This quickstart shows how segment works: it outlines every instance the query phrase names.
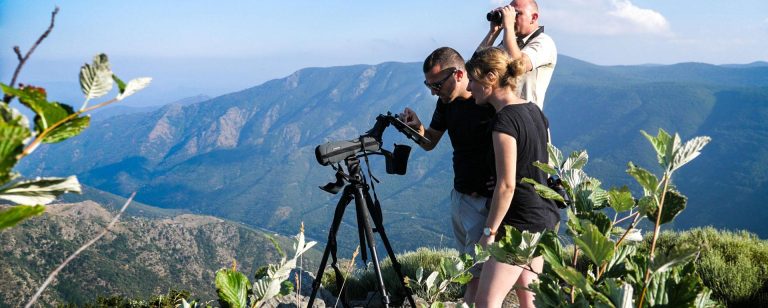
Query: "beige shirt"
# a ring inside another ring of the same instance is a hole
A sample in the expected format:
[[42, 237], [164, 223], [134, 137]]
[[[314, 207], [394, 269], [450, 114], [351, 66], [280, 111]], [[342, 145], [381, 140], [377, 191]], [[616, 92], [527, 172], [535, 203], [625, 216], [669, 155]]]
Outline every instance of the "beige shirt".
[[557, 52], [555, 44], [551, 37], [544, 33], [540, 34], [528, 42], [530, 35], [523, 40], [528, 43], [520, 50], [529, 57], [532, 65], [532, 70], [523, 75], [519, 81], [518, 86], [518, 90], [521, 98], [535, 103], [539, 108], [543, 110], [545, 96], [556, 65], [557, 57]]

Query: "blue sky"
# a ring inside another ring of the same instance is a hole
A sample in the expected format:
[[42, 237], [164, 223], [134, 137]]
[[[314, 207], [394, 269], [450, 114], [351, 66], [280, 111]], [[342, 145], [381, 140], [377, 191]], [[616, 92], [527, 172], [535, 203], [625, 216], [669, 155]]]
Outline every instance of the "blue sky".
[[[49, 24], [51, 10], [57, 5], [61, 8], [53, 33], [37, 50], [19, 80], [40, 84], [68, 98], [72, 94], [59, 88], [75, 85], [79, 66], [101, 51], [110, 55], [115, 71], [124, 79], [151, 75], [155, 80], [139, 104], [161, 104], [173, 99], [200, 94], [215, 96], [257, 85], [267, 80], [283, 77], [301, 68], [361, 64], [375, 64], [388, 61], [420, 62], [433, 48], [451, 46], [468, 56], [488, 29], [484, 13], [504, 2], [485, 0], [353, 1], [349, 0], [303, 1], [189, 1], [0, 0], [0, 81], [8, 82], [17, 63], [11, 48], [17, 44], [25, 52]], [[768, 0], [723, 1], [659, 0], [539, 0], [542, 24], [557, 43], [559, 53], [601, 65], [664, 64], [695, 62], [722, 64], [768, 61]]]

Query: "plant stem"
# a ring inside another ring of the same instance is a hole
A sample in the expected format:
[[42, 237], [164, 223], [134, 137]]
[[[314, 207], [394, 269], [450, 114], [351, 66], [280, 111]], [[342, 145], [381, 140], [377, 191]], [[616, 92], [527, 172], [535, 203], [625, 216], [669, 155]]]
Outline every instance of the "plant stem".
[[[578, 249], [576, 245], [574, 245], [574, 253], [572, 263], [575, 269], [577, 263], [578, 255], [579, 250]], [[575, 291], [576, 287], [574, 286], [572, 286], [571, 291], [571, 304], [574, 304], [575, 302]]]
[[635, 216], [634, 220], [632, 222], [620, 239], [619, 239], [614, 247], [614, 251], [616, 251], [621, 243], [625, 239], [629, 232], [633, 230], [640, 217], [639, 214], [641, 212], [638, 212], [634, 214], [627, 217], [627, 218], [630, 217]]
[[[22, 58], [20, 50], [18, 46], [14, 46], [13, 50], [16, 54], [19, 61], [19, 63], [16, 68], [10, 84], [7, 86], [14, 87], [19, 74], [20, 74], [21, 69], [33, 52], [40, 44], [50, 33], [54, 26], [55, 18], [59, 11], [59, 7], [57, 5], [51, 15], [51, 20], [50, 24], [48, 28], [37, 40], [26, 54]], [[9, 94], [4, 94], [3, 100], [6, 104], [10, 103], [13, 96]]]
[[78, 249], [71, 255], [50, 274], [34, 295], [25, 306], [25, 308], [30, 308], [36, 301], [42, 293], [53, 280], [58, 273], [83, 251], [92, 245], [102, 237], [108, 233], [118, 220], [132, 201], [136, 194], [134, 191], [121, 209], [101, 233]]
[[[660, 220], [662, 215], [663, 207], [668, 186], [671, 175], [669, 172], [665, 172], [663, 179], [664, 186], [662, 190], [661, 200], [658, 205], [658, 208], [653, 237], [651, 245], [651, 249], [649, 257], [650, 262], [652, 262], [654, 258], [656, 244], [660, 230]], [[650, 280], [650, 266], [647, 266], [645, 276], [645, 281], [644, 286], [639, 303], [638, 308], [642, 307], [643, 302]]]

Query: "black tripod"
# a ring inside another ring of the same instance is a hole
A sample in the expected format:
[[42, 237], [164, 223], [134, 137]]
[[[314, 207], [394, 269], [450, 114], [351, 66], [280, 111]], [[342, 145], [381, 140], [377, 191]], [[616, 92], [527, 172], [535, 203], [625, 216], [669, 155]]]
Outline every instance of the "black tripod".
[[[382, 241], [392, 262], [392, 266], [398, 276], [400, 281], [407, 293], [407, 297], [411, 307], [416, 307], [410, 289], [405, 286], [404, 279], [399, 262], [397, 260], [384, 230], [380, 205], [378, 201], [374, 202], [369, 192], [369, 186], [366, 182], [360, 169], [360, 163], [358, 157], [352, 156], [345, 159], [345, 163], [349, 174], [344, 174], [340, 166], [337, 172], [337, 182], [327, 185], [322, 189], [332, 193], [337, 193], [339, 188], [345, 181], [349, 183], [344, 187], [343, 193], [336, 207], [333, 221], [329, 231], [328, 241], [313, 286], [312, 292], [307, 307], [312, 307], [315, 298], [330, 254], [333, 259], [331, 266], [335, 272], [337, 286], [341, 287], [343, 282], [343, 276], [337, 265], [337, 247], [336, 236], [346, 207], [353, 198], [355, 201], [362, 261], [367, 264], [366, 245], [370, 251], [379, 289], [381, 293], [382, 303], [385, 307], [389, 307], [390, 300], [385, 288], [377, 253], [373, 233], [379, 233]], [[339, 298], [344, 298], [346, 290], [342, 289]], [[375, 230], [370, 226], [369, 216], [375, 225]], [[348, 307], [346, 301], [342, 300], [343, 307]]]

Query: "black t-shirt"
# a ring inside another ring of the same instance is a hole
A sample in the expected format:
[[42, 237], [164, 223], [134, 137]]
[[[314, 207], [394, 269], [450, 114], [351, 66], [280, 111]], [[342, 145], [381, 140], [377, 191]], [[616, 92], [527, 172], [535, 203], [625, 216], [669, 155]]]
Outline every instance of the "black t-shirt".
[[453, 149], [454, 190], [466, 194], [476, 193], [490, 198], [491, 194], [485, 184], [492, 173], [487, 161], [488, 155], [492, 150], [492, 143], [489, 125], [495, 112], [491, 105], [477, 105], [473, 98], [467, 99], [457, 98], [448, 104], [438, 100], [430, 125], [431, 128], [443, 132], [447, 130]]
[[526, 230], [533, 232], [539, 232], [545, 229], [553, 229], [559, 218], [559, 214], [554, 202], [539, 196], [531, 184], [521, 182], [522, 178], [530, 178], [540, 183], [546, 183], [546, 174], [532, 164], [537, 161], [548, 163], [547, 136], [548, 120], [537, 106], [532, 103], [507, 105], [499, 111], [493, 119], [492, 130], [496, 132], [507, 134], [515, 138], [517, 145], [516, 184], [511, 205], [503, 220], [505, 224], [511, 225], [521, 231]]

